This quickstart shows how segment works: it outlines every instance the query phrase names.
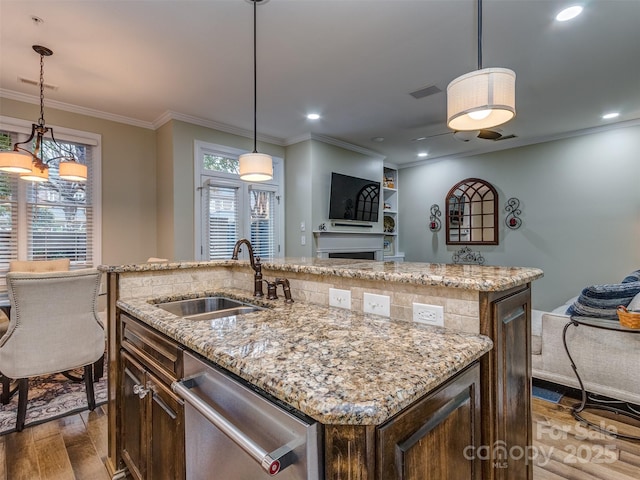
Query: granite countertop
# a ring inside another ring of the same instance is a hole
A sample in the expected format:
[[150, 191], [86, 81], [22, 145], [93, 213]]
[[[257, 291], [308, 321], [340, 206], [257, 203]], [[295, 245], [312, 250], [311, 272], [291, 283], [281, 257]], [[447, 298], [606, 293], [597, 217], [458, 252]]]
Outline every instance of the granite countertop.
[[155, 299], [137, 298], [117, 301], [120, 308], [182, 344], [318, 421], [327, 424], [379, 425], [463, 369], [492, 348], [492, 341], [484, 336], [454, 332], [446, 329], [391, 320], [373, 315], [363, 315], [347, 310], [302, 303], [285, 304], [282, 300], [257, 302], [241, 290], [220, 290], [215, 292], [200, 292], [189, 297], [218, 294], [270, 307], [265, 310], [207, 321], [185, 320], [156, 307], [153, 303], [178, 299], [168, 297]]
[[[322, 275], [330, 275], [341, 277], [422, 285], [449, 287], [482, 291], [500, 291], [528, 283], [543, 276], [542, 270], [536, 268], [520, 267], [404, 262], [386, 262], [340, 259], [296, 258], [286, 258], [282, 259], [265, 259], [262, 263], [264, 270]], [[248, 266], [250, 262], [242, 260], [215, 260], [204, 262], [180, 262], [154, 263], [111, 266], [99, 266], [100, 271], [118, 273], [197, 268]]]

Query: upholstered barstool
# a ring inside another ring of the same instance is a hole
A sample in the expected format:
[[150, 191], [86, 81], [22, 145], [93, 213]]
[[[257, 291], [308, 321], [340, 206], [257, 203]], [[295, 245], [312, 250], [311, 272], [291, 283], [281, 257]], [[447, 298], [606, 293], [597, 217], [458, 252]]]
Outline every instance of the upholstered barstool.
[[102, 273], [94, 269], [73, 271], [36, 273], [9, 272], [6, 277], [8, 292], [12, 307], [8, 332], [0, 340], [0, 371], [10, 378], [17, 380], [19, 397], [16, 430], [21, 431], [25, 424], [28, 396], [28, 379], [32, 377], [67, 371], [83, 367], [88, 406], [92, 410], [96, 407], [93, 389], [93, 364], [104, 355], [104, 331], [98, 319], [96, 308]]
[[[46, 272], [69, 271], [70, 265], [70, 260], [66, 258], [51, 260], [32, 260], [22, 261], [18, 260], [10, 261], [9, 268], [9, 272]], [[0, 380], [2, 387], [2, 392], [0, 395], [0, 402], [4, 405], [8, 404], [13, 394], [17, 391], [17, 387], [11, 390], [11, 379], [0, 371]], [[0, 314], [0, 341], [9, 328], [9, 313], [10, 309], [3, 308], [2, 314]]]

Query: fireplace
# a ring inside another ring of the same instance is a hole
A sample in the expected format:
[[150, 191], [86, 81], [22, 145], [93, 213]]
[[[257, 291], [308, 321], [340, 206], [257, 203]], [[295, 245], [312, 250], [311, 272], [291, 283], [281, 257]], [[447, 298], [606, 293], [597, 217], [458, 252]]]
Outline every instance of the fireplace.
[[319, 231], [314, 233], [315, 243], [315, 253], [318, 258], [339, 258], [368, 259], [381, 261], [384, 259], [383, 246], [384, 233], [362, 232], [337, 232]]
[[366, 252], [332, 252], [328, 253], [328, 258], [339, 258], [356, 259], [375, 260], [375, 251], [370, 251]]

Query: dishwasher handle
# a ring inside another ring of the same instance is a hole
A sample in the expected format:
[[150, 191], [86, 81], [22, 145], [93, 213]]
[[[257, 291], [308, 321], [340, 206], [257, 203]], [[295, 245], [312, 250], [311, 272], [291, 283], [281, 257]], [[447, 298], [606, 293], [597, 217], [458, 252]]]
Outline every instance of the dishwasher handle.
[[292, 446], [287, 445], [282, 446], [271, 452], [268, 452], [257, 444], [236, 426], [209, 405], [200, 397], [190, 390], [188, 384], [193, 384], [197, 383], [199, 378], [206, 376], [206, 374], [179, 381], [172, 382], [172, 390], [186, 402], [194, 408], [223, 433], [260, 464], [263, 469], [272, 476], [277, 474], [293, 463], [295, 457]]

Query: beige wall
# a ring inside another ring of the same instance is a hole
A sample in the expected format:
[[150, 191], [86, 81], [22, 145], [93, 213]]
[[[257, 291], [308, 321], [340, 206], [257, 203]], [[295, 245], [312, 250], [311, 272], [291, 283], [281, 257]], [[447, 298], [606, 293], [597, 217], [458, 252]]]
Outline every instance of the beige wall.
[[[46, 107], [45, 114], [47, 125], [69, 128], [101, 135], [102, 161], [102, 264], [117, 264], [139, 262], [157, 254], [156, 241], [156, 153], [155, 132], [151, 130]], [[35, 122], [39, 116], [39, 109], [37, 105], [0, 98], [0, 115]]]
[[[252, 151], [252, 139], [178, 121], [170, 121], [156, 130], [138, 127], [47, 107], [45, 112], [48, 125], [69, 128], [101, 135], [102, 161], [102, 264], [140, 263], [153, 256], [175, 260], [194, 260], [194, 254], [194, 144], [195, 140]], [[39, 115], [37, 105], [0, 98], [0, 115], [35, 122]], [[258, 150], [284, 159], [284, 148], [273, 144], [259, 142]]]
[[[194, 221], [194, 200], [196, 193], [194, 186], [194, 145], [195, 140], [249, 151], [253, 150], [253, 143], [252, 139], [235, 135], [180, 121], [173, 120], [168, 127], [171, 131], [173, 159], [173, 210], [168, 216], [172, 215], [173, 221], [169, 224], [163, 221], [158, 231], [158, 237], [171, 236], [173, 240], [173, 251], [163, 251], [163, 257], [178, 261], [193, 260], [195, 256]], [[278, 157], [284, 158], [284, 148], [273, 144], [258, 142], [258, 151]], [[169, 167], [163, 163], [163, 169]]]

